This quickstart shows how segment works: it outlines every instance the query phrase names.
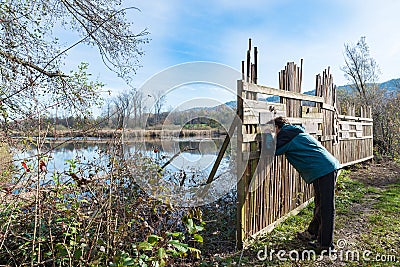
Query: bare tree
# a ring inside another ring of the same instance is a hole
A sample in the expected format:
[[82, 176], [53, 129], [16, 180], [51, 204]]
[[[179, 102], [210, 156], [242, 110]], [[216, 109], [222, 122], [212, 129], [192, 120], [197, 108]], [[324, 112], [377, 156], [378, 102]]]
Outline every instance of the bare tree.
[[103, 123], [103, 127], [109, 127], [111, 122], [112, 112], [113, 104], [113, 100], [110, 98], [108, 98], [104, 100], [104, 104], [103, 105], [101, 117], [102, 117], [104, 122]]
[[371, 104], [371, 94], [373, 94], [373, 90], [376, 89], [376, 82], [380, 73], [379, 67], [376, 62], [375, 59], [370, 56], [369, 48], [365, 40], [365, 37], [361, 37], [356, 45], [350, 44], [349, 43], [345, 44], [345, 49], [344, 53], [345, 61], [345, 65], [340, 69], [344, 72], [345, 76], [350, 83], [350, 87], [358, 93], [361, 99], [363, 99], [368, 105]]
[[137, 127], [137, 126], [141, 127], [142, 125], [142, 119], [144, 111], [143, 100], [143, 93], [135, 89], [132, 95], [133, 99], [133, 114], [134, 116], [133, 127]]
[[387, 154], [394, 156], [398, 151], [399, 138], [398, 131], [400, 124], [398, 117], [399, 96], [389, 94], [386, 88], [381, 88], [377, 81], [380, 71], [375, 59], [370, 56], [369, 48], [365, 40], [362, 36], [356, 45], [350, 44], [345, 44], [345, 51], [344, 56], [345, 60], [345, 64], [342, 68], [346, 77], [350, 83], [351, 91], [345, 89], [338, 92], [338, 97], [342, 107], [348, 104], [358, 107], [363, 105], [367, 105], [371, 107], [374, 121], [374, 143], [381, 154]]
[[159, 90], [160, 91], [156, 91], [153, 96], [155, 101], [154, 105], [155, 119], [155, 124], [156, 124], [160, 121], [160, 117], [161, 111], [164, 106], [166, 102], [166, 96], [163, 91]]
[[124, 92], [119, 94], [118, 96], [114, 98], [113, 102], [115, 109], [115, 114], [117, 118], [117, 128], [123, 129], [127, 128], [133, 109], [134, 104], [134, 100], [133, 96], [135, 93], [134, 89], [130, 91]]

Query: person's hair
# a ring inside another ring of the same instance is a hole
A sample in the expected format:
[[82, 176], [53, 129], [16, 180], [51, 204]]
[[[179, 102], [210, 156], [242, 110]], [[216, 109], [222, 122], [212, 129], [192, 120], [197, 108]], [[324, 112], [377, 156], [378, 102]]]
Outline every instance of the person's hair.
[[275, 118], [274, 121], [276, 127], [277, 125], [278, 129], [280, 129], [284, 126], [283, 125], [287, 124], [291, 124], [290, 123], [287, 118], [281, 117], [282, 116]]

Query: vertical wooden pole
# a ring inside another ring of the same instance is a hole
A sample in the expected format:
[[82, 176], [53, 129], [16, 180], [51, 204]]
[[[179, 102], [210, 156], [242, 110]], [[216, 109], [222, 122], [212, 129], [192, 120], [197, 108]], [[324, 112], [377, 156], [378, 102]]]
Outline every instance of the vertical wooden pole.
[[237, 190], [237, 195], [238, 199], [237, 204], [237, 224], [236, 228], [237, 236], [237, 245], [240, 250], [243, 246], [243, 241], [245, 237], [244, 213], [245, 211], [245, 184], [246, 172], [243, 160], [243, 132], [242, 134], [243, 128], [243, 82], [238, 80], [237, 85], [237, 113], [240, 121], [237, 127], [237, 173], [238, 177]]
[[258, 68], [258, 48], [256, 47], [254, 47], [254, 76], [253, 83], [256, 84], [257, 84], [258, 76], [258, 72], [257, 74]]

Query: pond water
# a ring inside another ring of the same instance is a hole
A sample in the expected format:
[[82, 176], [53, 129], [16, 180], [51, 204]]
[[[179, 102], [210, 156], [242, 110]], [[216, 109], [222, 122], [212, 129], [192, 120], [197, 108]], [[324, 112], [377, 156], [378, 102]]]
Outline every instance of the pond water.
[[[128, 160], [133, 155], [148, 159], [154, 164], [160, 167], [164, 166], [162, 174], [164, 179], [180, 184], [182, 181], [182, 177], [185, 177], [184, 186], [192, 186], [198, 184], [202, 181], [206, 180], [213, 166], [224, 139], [218, 138], [213, 139], [209, 138], [198, 139], [194, 138], [189, 139], [170, 139], [162, 140], [158, 139], [136, 140], [128, 140], [123, 143], [123, 153]], [[99, 175], [107, 173], [111, 168], [110, 155], [113, 154], [118, 146], [110, 140], [104, 140], [100, 139], [92, 140], [76, 140], [73, 142], [62, 142], [49, 139], [38, 150], [36, 146], [24, 151], [18, 150], [14, 152], [15, 165], [23, 171], [22, 162], [26, 162], [31, 171], [37, 170], [37, 157], [38, 151], [44, 155], [43, 158], [46, 163], [47, 173], [45, 176], [44, 182], [52, 180], [55, 173], [62, 174], [72, 171], [77, 173], [84, 177], [89, 177], [94, 174]], [[217, 176], [234, 168], [231, 158], [234, 150], [231, 146], [225, 154], [218, 169]]]

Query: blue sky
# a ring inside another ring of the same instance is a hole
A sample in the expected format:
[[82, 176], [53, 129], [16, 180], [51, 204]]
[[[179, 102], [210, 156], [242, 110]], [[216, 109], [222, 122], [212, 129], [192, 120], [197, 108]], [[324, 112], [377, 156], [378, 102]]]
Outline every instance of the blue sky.
[[[278, 88], [278, 73], [290, 60], [300, 64], [300, 59], [304, 58], [303, 77], [303, 92], [314, 89], [315, 75], [322, 72], [329, 65], [336, 84], [343, 85], [347, 83], [340, 68], [344, 63], [343, 52], [345, 43], [356, 43], [361, 36], [365, 36], [372, 55], [380, 66], [382, 73], [380, 82], [400, 77], [400, 35], [398, 30], [400, 26], [400, 1], [392, 0], [379, 1], [343, 0], [334, 1], [264, 0], [230, 1], [226, 0], [212, 1], [208, 0], [196, 1], [171, 0], [167, 1], [155, 0], [139, 0], [135, 1], [123, 1], [123, 6], [136, 6], [142, 11], [129, 11], [128, 16], [137, 31], [147, 28], [150, 32], [151, 42], [144, 46], [145, 54], [141, 59], [142, 67], [134, 77], [133, 86], [140, 88], [146, 80], [164, 69], [180, 63], [199, 61], [210, 61], [226, 65], [239, 70], [245, 57], [249, 38], [253, 39], [253, 45], [259, 48], [259, 83]], [[82, 58], [90, 64], [89, 70], [97, 77], [106, 83], [106, 88], [111, 90], [115, 94], [128, 87], [115, 74], [101, 66], [96, 49], [80, 46], [70, 52], [67, 65], [78, 65]], [[196, 98], [196, 89], [186, 93]], [[175, 105], [172, 98], [167, 96], [170, 105]], [[222, 102], [227, 98], [226, 94], [220, 97]]]

